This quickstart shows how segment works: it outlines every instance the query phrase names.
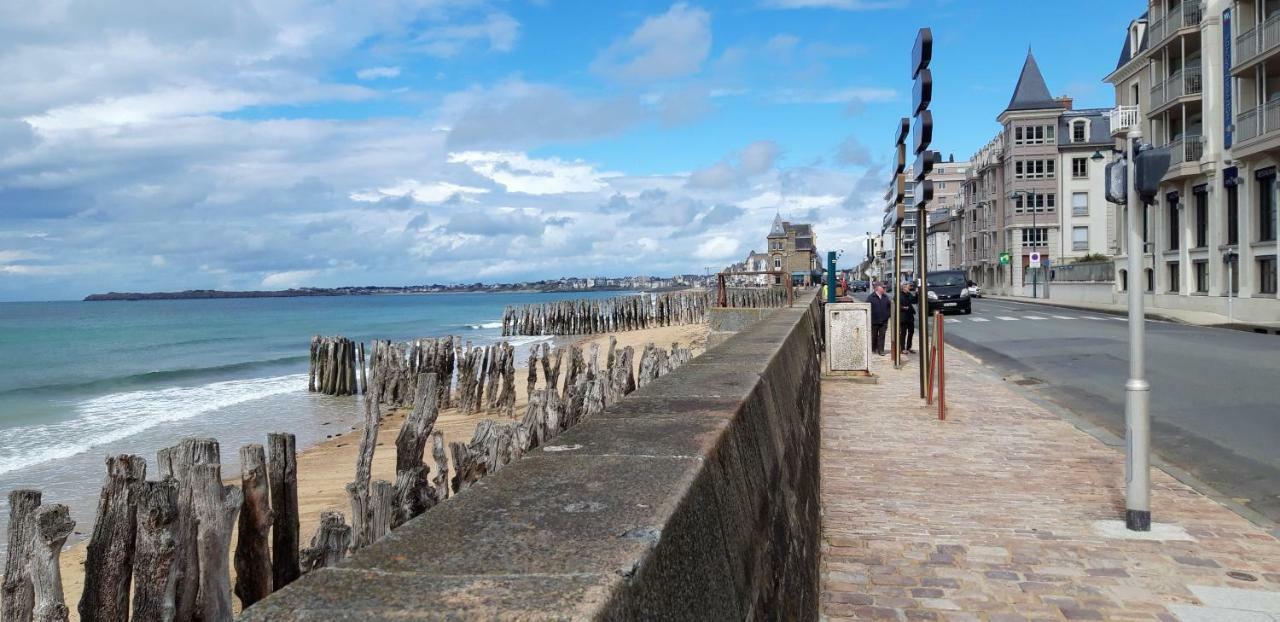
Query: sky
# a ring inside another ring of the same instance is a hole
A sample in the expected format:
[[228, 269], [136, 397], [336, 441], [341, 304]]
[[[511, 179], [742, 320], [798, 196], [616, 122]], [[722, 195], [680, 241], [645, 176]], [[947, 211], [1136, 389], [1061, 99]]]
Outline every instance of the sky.
[[1001, 0], [759, 0], [684, 2], [441, 0], [230, 0], [178, 3], [167, 0], [8, 0], [0, 4], [0, 258], [0, 300], [76, 299], [95, 292], [522, 281], [564, 276], [705, 273], [762, 249], [773, 216], [814, 224], [820, 250], [842, 250], [842, 267], [862, 259], [865, 232], [878, 228], [895, 123], [910, 107], [909, 57], [917, 28], [930, 26], [935, 36], [935, 149], [964, 160], [992, 137], [1030, 46], [1054, 95], [1071, 95], [1079, 108], [1112, 106], [1113, 90], [1101, 80], [1114, 66], [1125, 29], [1142, 2], [1082, 0], [1070, 4]]

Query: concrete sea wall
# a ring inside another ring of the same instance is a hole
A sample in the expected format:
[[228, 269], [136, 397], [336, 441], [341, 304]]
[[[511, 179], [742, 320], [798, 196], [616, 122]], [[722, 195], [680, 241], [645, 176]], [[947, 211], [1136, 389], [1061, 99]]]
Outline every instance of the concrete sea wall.
[[657, 380], [504, 469], [404, 525], [336, 567], [318, 570], [245, 611], [246, 620], [604, 619], [817, 619], [818, 605], [820, 515], [819, 502], [819, 386], [822, 327], [818, 306], [800, 304], [775, 311], [676, 371]]

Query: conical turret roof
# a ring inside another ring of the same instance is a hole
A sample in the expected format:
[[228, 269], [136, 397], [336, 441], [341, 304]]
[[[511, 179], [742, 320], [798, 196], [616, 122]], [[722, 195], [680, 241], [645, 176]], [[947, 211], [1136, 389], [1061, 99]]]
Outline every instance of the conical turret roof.
[[1031, 110], [1057, 108], [1061, 106], [1052, 96], [1047, 86], [1032, 52], [1028, 48], [1028, 53], [1013, 95], [1006, 110]]

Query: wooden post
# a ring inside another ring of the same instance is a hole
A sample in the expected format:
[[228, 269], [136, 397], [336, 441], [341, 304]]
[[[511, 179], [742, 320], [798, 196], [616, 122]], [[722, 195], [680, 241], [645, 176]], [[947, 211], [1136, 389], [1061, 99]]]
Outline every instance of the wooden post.
[[204, 622], [230, 622], [232, 618], [232, 609], [229, 559], [232, 530], [243, 501], [243, 496], [239, 488], [222, 484], [220, 463], [205, 463], [192, 466], [192, 489], [195, 512], [198, 522], [199, 568], [199, 582], [197, 616]]
[[448, 477], [449, 473], [448, 458], [442, 432], [434, 431], [431, 436], [433, 460], [435, 464], [435, 469], [432, 482], [436, 492], [435, 496], [436, 500], [445, 500], [449, 494]]
[[196, 487], [193, 479], [195, 467], [201, 465], [220, 464], [220, 453], [217, 441], [210, 438], [187, 438], [176, 447], [161, 451], [159, 458], [162, 474], [176, 478], [179, 488], [179, 524], [182, 531], [179, 535], [176, 566], [179, 570], [179, 579], [175, 599], [174, 620], [193, 620], [198, 613], [198, 599], [201, 563], [199, 549], [198, 517], [194, 499]]
[[365, 346], [363, 342], [360, 342], [358, 348], [359, 381], [360, 387], [360, 394], [368, 394], [368, 385]]
[[0, 621], [30, 622], [35, 604], [31, 577], [27, 565], [27, 560], [31, 555], [33, 543], [34, 515], [41, 502], [41, 492], [37, 490], [21, 489], [9, 492], [10, 511], [9, 515], [7, 557], [4, 572], [2, 592], [3, 600]]
[[395, 488], [392, 483], [385, 480], [378, 480], [373, 482], [370, 493], [370, 504], [371, 520], [369, 530], [369, 540], [366, 545], [371, 544], [385, 536], [391, 529], [395, 507]]
[[107, 477], [102, 489], [92, 535], [88, 543], [84, 572], [84, 586], [78, 608], [81, 621], [127, 622], [129, 618], [129, 596], [135, 546], [136, 524], [136, 507], [139, 484], [146, 480], [146, 462], [144, 458], [134, 455], [111, 456], [106, 459]]
[[394, 504], [398, 511], [390, 520], [392, 528], [416, 516], [430, 507], [438, 500], [434, 498], [434, 489], [428, 479], [424, 456], [426, 445], [431, 436], [438, 414], [436, 401], [437, 391], [437, 379], [434, 373], [419, 374], [413, 409], [402, 425], [396, 440], [396, 492]]
[[328, 511], [321, 514], [320, 524], [311, 541], [310, 547], [302, 551], [303, 570], [307, 572], [321, 568], [333, 566], [345, 558], [351, 542], [351, 528], [346, 525], [342, 513]]
[[178, 546], [183, 530], [180, 522], [178, 482], [170, 477], [160, 481], [143, 482], [140, 487], [136, 509], [137, 534], [134, 566], [132, 622], [174, 622], [176, 610], [175, 596], [180, 572], [177, 562]]
[[70, 610], [65, 605], [59, 561], [62, 548], [76, 523], [70, 519], [68, 508], [61, 504], [39, 507], [32, 516], [32, 539], [31, 554], [28, 560], [28, 572], [32, 581], [34, 601], [33, 622], [67, 622]]
[[[272, 513], [272, 586], [276, 591], [297, 579], [300, 574], [299, 561], [299, 542], [300, 536], [296, 452], [296, 439], [293, 434], [273, 433], [268, 435], [269, 456], [269, 479]], [[373, 399], [366, 393], [365, 399]]]
[[234, 592], [240, 600], [242, 608], [250, 606], [272, 593], [272, 562], [269, 544], [269, 533], [273, 520], [269, 499], [268, 474], [264, 449], [260, 444], [251, 444], [240, 448], [241, 479], [244, 502], [239, 517], [234, 563], [236, 574]]
[[352, 535], [349, 549], [353, 552], [365, 546], [371, 542], [371, 527], [373, 518], [370, 503], [369, 486], [358, 481], [349, 483], [345, 486], [352, 512]]

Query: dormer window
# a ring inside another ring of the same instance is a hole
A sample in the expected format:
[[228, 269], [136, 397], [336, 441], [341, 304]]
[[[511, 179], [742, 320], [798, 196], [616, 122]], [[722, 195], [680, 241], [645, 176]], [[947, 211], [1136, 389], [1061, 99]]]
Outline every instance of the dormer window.
[[1083, 119], [1077, 119], [1071, 122], [1072, 137], [1071, 139], [1073, 143], [1087, 142], [1088, 131], [1087, 126], [1087, 121]]

